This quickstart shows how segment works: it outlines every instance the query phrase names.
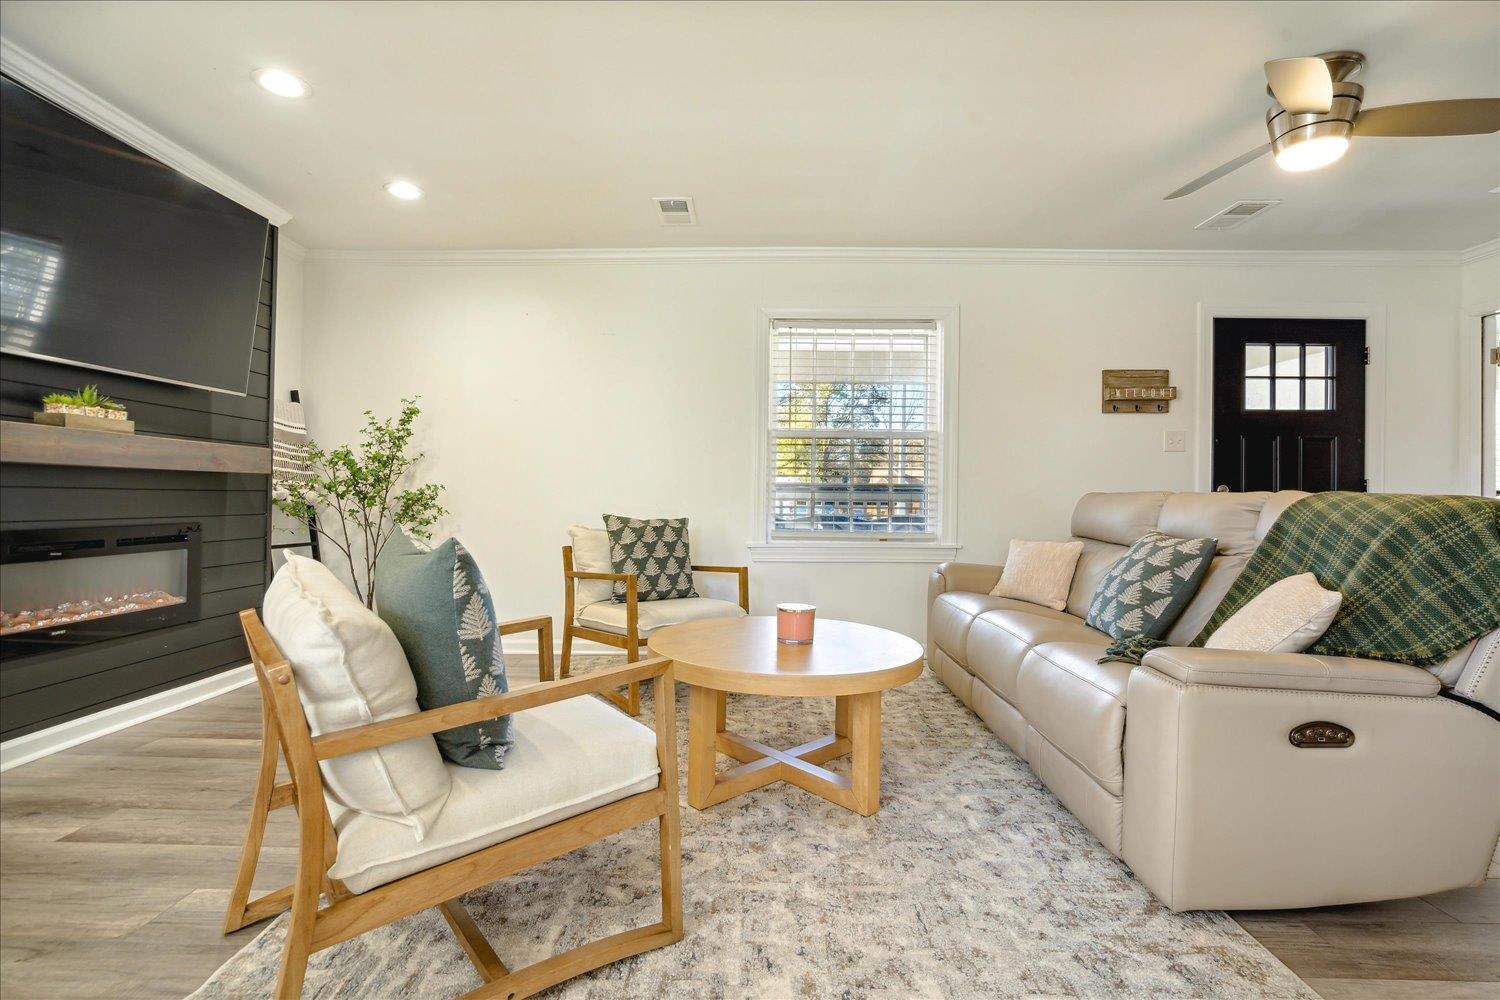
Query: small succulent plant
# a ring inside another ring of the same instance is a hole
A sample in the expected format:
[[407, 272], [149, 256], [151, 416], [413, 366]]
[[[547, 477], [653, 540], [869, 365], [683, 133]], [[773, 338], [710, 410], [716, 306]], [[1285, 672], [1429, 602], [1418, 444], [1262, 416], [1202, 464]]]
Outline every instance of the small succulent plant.
[[113, 410], [125, 410], [122, 404], [100, 393], [97, 385], [90, 384], [73, 393], [51, 393], [43, 397], [43, 404], [51, 404], [101, 408]]

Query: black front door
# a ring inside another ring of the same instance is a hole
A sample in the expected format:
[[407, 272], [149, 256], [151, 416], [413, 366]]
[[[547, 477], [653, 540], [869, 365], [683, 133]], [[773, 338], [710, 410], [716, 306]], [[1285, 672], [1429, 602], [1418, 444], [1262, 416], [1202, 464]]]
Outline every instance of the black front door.
[[1235, 491], [1296, 489], [1310, 491], [1365, 490], [1365, 325], [1363, 320], [1217, 318], [1214, 322], [1212, 484]]

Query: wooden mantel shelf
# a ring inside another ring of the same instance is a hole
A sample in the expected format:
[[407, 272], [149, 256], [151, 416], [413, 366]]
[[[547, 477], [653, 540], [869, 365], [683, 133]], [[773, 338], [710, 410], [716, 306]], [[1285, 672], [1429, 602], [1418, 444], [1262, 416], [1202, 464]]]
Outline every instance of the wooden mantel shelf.
[[192, 439], [120, 433], [43, 425], [22, 421], [0, 421], [0, 462], [32, 464], [231, 473], [270, 474], [272, 461], [270, 447], [204, 441]]

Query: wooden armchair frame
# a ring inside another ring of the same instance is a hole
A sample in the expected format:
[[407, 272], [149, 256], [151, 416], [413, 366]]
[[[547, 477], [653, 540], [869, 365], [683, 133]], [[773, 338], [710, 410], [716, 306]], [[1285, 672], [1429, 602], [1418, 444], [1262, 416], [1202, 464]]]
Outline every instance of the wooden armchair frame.
[[[309, 955], [431, 906], [442, 914], [485, 984], [463, 996], [463, 1000], [518, 1000], [585, 972], [681, 940], [684, 935], [674, 685], [672, 661], [659, 658], [625, 664], [599, 672], [311, 737], [292, 671], [253, 609], [239, 614], [264, 705], [262, 759], [242, 858], [225, 923], [225, 933], [288, 909], [291, 913], [275, 994], [281, 1000], [299, 997]], [[641, 681], [657, 684], [655, 719], [659, 786], [355, 895], [327, 874], [338, 849], [323, 793], [319, 761], [337, 757]], [[659, 823], [661, 921], [594, 941], [518, 970], [510, 970], [499, 959], [459, 900], [461, 894], [651, 820]], [[248, 898], [269, 811], [291, 805], [299, 819], [299, 857], [296, 881], [250, 902]], [[276, 784], [278, 750], [287, 763], [290, 781]], [[533, 626], [550, 634], [550, 619], [532, 619]]]
[[[562, 557], [564, 576], [565, 602], [561, 655], [560, 678], [569, 678], [572, 646], [574, 638], [589, 640], [624, 650], [629, 663], [636, 662], [647, 639], [639, 636], [637, 578], [634, 574], [577, 571], [574, 567], [572, 546], [562, 546]], [[624, 583], [626, 595], [626, 634], [622, 635], [576, 624], [576, 585], [578, 580], [606, 580]], [[749, 568], [745, 566], [695, 565], [689, 566], [692, 572], [734, 574], [738, 577], [739, 606], [749, 614]], [[612, 689], [599, 693], [629, 715], [634, 716], [640, 713], [639, 682], [627, 684], [625, 694]]]

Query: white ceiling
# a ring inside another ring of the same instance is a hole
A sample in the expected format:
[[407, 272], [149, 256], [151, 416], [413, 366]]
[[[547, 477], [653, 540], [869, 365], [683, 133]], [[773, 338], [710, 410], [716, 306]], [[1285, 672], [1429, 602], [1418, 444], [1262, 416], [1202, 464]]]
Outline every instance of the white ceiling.
[[[1358, 140], [1345, 160], [1317, 174], [1284, 175], [1266, 158], [1178, 202], [1160, 198], [1205, 170], [1265, 141], [1263, 60], [1348, 47], [1366, 52], [1366, 106], [1443, 98], [1500, 96], [1500, 3], [1475, 3], [637, 4], [321, 3], [15, 3], [3, 3], [3, 36], [295, 214], [287, 235], [311, 247], [413, 249], [712, 246], [902, 246], [1151, 249], [1459, 250], [1500, 237], [1500, 136]], [[1285, 203], [1230, 233], [1195, 232], [1192, 226], [1237, 200], [1266, 198]], [[258, 90], [249, 73], [270, 64], [296, 71], [315, 88], [312, 99], [289, 103]], [[692, 195], [701, 221], [696, 228], [663, 228], [650, 198]], [[428, 195], [414, 204], [391, 200], [381, 186], [397, 175], [417, 181]]]

